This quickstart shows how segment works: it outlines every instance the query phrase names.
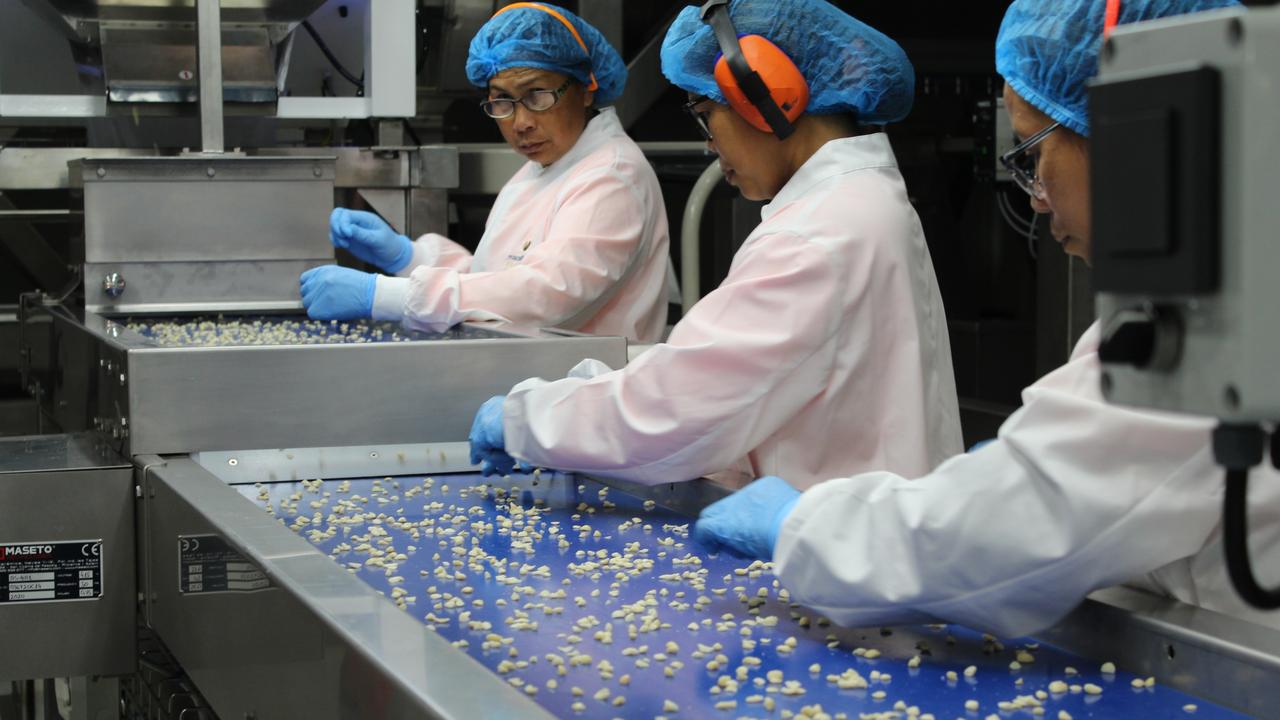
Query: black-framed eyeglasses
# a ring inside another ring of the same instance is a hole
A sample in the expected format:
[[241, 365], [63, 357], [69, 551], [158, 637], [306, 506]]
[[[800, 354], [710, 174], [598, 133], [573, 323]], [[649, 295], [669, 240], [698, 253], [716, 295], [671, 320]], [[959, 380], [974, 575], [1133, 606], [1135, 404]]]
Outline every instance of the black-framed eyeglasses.
[[529, 92], [520, 98], [506, 98], [488, 99], [480, 103], [482, 110], [490, 117], [496, 119], [503, 119], [511, 117], [515, 112], [515, 104], [518, 102], [532, 112], [544, 112], [551, 109], [555, 105], [568, 89], [572, 81], [566, 80], [561, 86], [553, 90], [537, 89]]
[[1044, 200], [1046, 196], [1043, 184], [1038, 175], [1038, 157], [1029, 152], [1056, 130], [1062, 127], [1061, 123], [1055, 122], [1036, 133], [1000, 157], [1001, 164], [1006, 168], [1017, 185], [1035, 199]]
[[709, 100], [707, 96], [698, 96], [685, 103], [683, 108], [694, 120], [704, 140], [708, 142], [713, 140], [708, 123], [709, 113], [705, 111], [700, 111], [695, 108]]

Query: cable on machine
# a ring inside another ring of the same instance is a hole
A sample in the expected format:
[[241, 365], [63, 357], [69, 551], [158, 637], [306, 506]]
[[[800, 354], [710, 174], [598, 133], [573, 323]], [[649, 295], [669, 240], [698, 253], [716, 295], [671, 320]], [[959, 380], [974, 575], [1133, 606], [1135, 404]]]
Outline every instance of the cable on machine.
[[363, 76], [357, 77], [345, 68], [311, 24], [309, 20], [305, 20], [300, 24], [312, 38], [322, 53], [333, 67], [348, 81], [357, 87], [359, 92], [363, 94], [365, 87]]
[[[1216, 461], [1227, 469], [1223, 511], [1223, 541], [1228, 574], [1238, 593], [1249, 605], [1266, 610], [1280, 608], [1280, 588], [1266, 589], [1259, 584], [1252, 570], [1248, 546], [1248, 518], [1247, 491], [1249, 470], [1263, 460], [1267, 434], [1259, 424], [1235, 424], [1222, 422], [1215, 429], [1213, 435], [1213, 448]], [[1272, 438], [1273, 451], [1278, 443]], [[1278, 460], [1273, 456], [1273, 465]]]

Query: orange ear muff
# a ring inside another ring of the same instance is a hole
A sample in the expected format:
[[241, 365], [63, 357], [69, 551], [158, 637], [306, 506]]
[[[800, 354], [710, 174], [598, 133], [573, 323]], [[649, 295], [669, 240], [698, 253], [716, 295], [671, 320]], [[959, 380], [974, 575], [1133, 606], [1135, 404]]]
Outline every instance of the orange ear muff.
[[[809, 98], [809, 87], [801, 72], [786, 53], [769, 40], [759, 35], [747, 35], [739, 38], [742, 54], [751, 68], [759, 74], [774, 101], [790, 122], [794, 122], [805, 111]], [[725, 57], [721, 56], [717, 61], [714, 70], [714, 77], [729, 105], [752, 126], [764, 133], [775, 133], [759, 110], [740, 87]]]

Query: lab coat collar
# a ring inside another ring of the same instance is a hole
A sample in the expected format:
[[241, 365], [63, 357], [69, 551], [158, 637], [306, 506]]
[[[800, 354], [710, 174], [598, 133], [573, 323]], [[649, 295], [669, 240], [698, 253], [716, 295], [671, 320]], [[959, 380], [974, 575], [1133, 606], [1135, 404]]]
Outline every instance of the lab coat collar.
[[543, 167], [535, 162], [530, 161], [534, 166], [530, 177], [538, 179], [547, 179], [560, 175], [607, 142], [626, 136], [614, 108], [607, 107], [599, 110], [598, 114], [590, 120], [575, 144], [564, 156], [549, 166]]
[[830, 178], [872, 168], [897, 167], [896, 159], [887, 135], [883, 132], [829, 141], [810, 157], [767, 205], [763, 207], [761, 213], [762, 221], [766, 221], [783, 208], [805, 196], [813, 187]]

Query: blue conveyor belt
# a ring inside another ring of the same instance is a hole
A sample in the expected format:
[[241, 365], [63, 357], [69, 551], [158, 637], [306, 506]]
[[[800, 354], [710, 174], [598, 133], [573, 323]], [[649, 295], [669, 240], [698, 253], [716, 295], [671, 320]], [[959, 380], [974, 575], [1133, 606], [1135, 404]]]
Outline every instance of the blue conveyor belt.
[[[389, 598], [403, 587], [405, 609], [496, 673], [505, 661], [529, 663], [501, 674], [520, 686], [535, 685], [533, 699], [557, 717], [686, 718], [778, 717], [817, 704], [829, 715], [890, 712], [899, 701], [938, 718], [1034, 717], [1031, 707], [1001, 711], [999, 703], [1048, 690], [1057, 679], [1078, 687], [1043, 699], [1044, 718], [1057, 718], [1063, 709], [1073, 718], [1239, 718], [1244, 716], [1161, 685], [1134, 690], [1131, 673], [1101, 674], [1101, 658], [1085, 659], [1027, 639], [995, 641], [959, 625], [850, 629], [827, 627], [817, 614], [781, 601], [771, 573], [727, 556], [709, 556], [679, 529], [691, 521], [661, 508], [646, 510], [640, 499], [612, 489], [602, 499], [598, 483], [561, 475], [496, 483], [483, 492], [472, 488], [486, 481], [473, 473], [424, 478], [415, 476], [238, 487], [245, 496], [271, 509], [319, 548]], [[862, 689], [841, 690], [826, 677], [851, 669], [870, 681], [873, 672], [887, 676]], [[544, 509], [526, 523], [539, 534], [527, 549], [512, 548], [513, 539], [536, 496]], [[370, 562], [371, 553], [356, 549], [364, 542], [385, 553], [389, 547], [407, 556], [391, 571]], [[804, 689], [802, 695], [786, 695], [765, 677], [775, 669]], [[712, 693], [723, 675], [734, 679], [740, 665], [749, 669], [736, 692]], [[548, 654], [568, 660], [576, 654], [590, 655], [591, 664], [569, 667], [561, 677]], [[695, 591], [685, 580], [659, 579], [664, 574], [705, 572], [705, 589]], [[666, 627], [628, 637], [629, 624], [640, 630], [650, 608]], [[645, 606], [630, 620], [611, 617], [615, 611], [646, 600], [649, 591], [657, 606]], [[375, 535], [371, 523], [330, 522], [357, 514], [384, 513]], [[616, 567], [574, 573], [601, 550]], [[756, 648], [744, 652], [744, 623], [776, 616], [777, 626], [746, 625]], [[537, 629], [514, 629], [508, 623], [519, 609]], [[763, 591], [767, 597], [754, 616], [740, 597], [755, 598]], [[472, 622], [491, 624], [491, 630], [473, 630], [458, 621], [464, 611]], [[746, 700], [756, 695], [774, 699], [774, 711]], [[727, 657], [724, 668], [708, 670], [707, 665], [718, 653]], [[1019, 649], [1035, 659], [1011, 670]], [[594, 639], [611, 622], [612, 645]], [[604, 659], [613, 665], [612, 678], [603, 678], [598, 666]], [[668, 679], [663, 670], [675, 659], [685, 664]], [[504, 637], [496, 647], [482, 648], [490, 632]], [[575, 628], [575, 623], [591, 615], [601, 624]], [[669, 641], [678, 644], [678, 652], [659, 659]], [[777, 650], [793, 636], [796, 645], [790, 654]], [[448, 608], [445, 593], [461, 599], [461, 607]], [[680, 711], [663, 713], [664, 700], [675, 702]], [[1097, 696], [1081, 691], [1087, 683], [1103, 689]], [[469, 567], [468, 559], [484, 562], [482, 571]], [[601, 688], [610, 691], [606, 701], [594, 699]], [[718, 710], [715, 704], [732, 700], [737, 706]], [[759, 658], [759, 666], [743, 665], [746, 657]], [[976, 712], [965, 709], [969, 699], [979, 702]], [[973, 677], [963, 676], [967, 666], [978, 668]], [[699, 645], [721, 648], [700, 654]], [[515, 515], [514, 529], [502, 525]], [[510, 497], [522, 510], [509, 510]], [[318, 514], [318, 522], [299, 523]]]

